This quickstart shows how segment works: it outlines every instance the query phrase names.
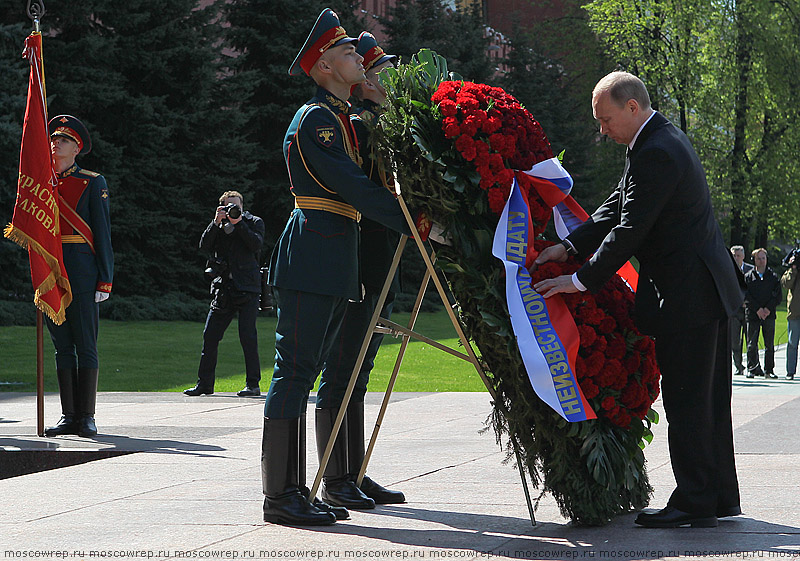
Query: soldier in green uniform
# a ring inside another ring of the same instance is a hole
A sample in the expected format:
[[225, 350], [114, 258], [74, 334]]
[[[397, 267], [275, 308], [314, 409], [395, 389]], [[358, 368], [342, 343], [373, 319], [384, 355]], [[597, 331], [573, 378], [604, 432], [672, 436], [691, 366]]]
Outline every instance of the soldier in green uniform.
[[46, 323], [55, 347], [62, 416], [59, 422], [45, 431], [46, 436], [73, 434], [85, 437], [96, 436], [97, 430], [94, 418], [99, 367], [97, 351], [97, 341], [99, 321], [99, 303], [107, 299], [111, 293], [114, 261], [110, 234], [109, 193], [105, 178], [98, 173], [80, 168], [75, 161], [76, 156], [88, 153], [91, 149], [91, 139], [84, 124], [72, 115], [58, 115], [49, 122], [49, 129], [53, 158], [58, 176], [60, 227], [64, 263], [70, 282], [73, 298], [66, 310], [66, 320], [59, 326], [47, 318]]
[[[357, 39], [348, 37], [333, 10], [324, 9], [288, 72], [292, 75], [309, 74], [318, 86], [315, 96], [298, 109], [286, 133], [283, 149], [295, 206], [271, 256], [269, 282], [274, 288], [278, 314], [276, 329], [276, 360], [273, 377], [265, 402], [262, 448], [262, 479], [264, 495], [264, 520], [280, 524], [319, 525], [335, 523], [336, 515], [325, 505], [313, 506], [305, 496], [305, 443], [302, 419], [309, 394], [338, 331], [348, 300], [362, 300], [362, 290], [359, 266], [359, 219], [362, 214], [402, 233], [411, 234], [397, 199], [384, 187], [373, 182], [363, 173], [357, 139], [348, 116], [350, 87], [365, 80], [362, 58], [355, 50]], [[326, 473], [325, 484], [327, 497], [336, 496], [338, 504], [367, 508], [374, 507], [374, 502], [363, 494], [346, 474]], [[318, 423], [317, 442], [328, 442], [330, 426]]]
[[[400, 233], [364, 216], [361, 221], [361, 261], [362, 279], [365, 291], [363, 300], [348, 302], [338, 337], [326, 359], [317, 398], [317, 420], [331, 425], [337, 416], [347, 386], [400, 238]], [[381, 86], [378, 76], [381, 70], [393, 66], [397, 57], [385, 53], [371, 33], [364, 32], [359, 37], [356, 51], [363, 57], [366, 80], [353, 88], [353, 95], [361, 102], [351, 113], [351, 121], [355, 129], [362, 157], [362, 169], [369, 178], [394, 193], [394, 186], [384, 158], [378, 155], [369, 138], [369, 129], [373, 126], [386, 100], [386, 90]], [[364, 399], [371, 370], [382, 339], [383, 334], [373, 334], [360, 371], [329, 465], [337, 465], [336, 472], [347, 474], [355, 482], [364, 458]], [[360, 486], [361, 491], [378, 504], [404, 503], [404, 493], [386, 489], [365, 475]], [[381, 317], [390, 318], [395, 295], [399, 288], [399, 275], [395, 275], [391, 288], [381, 312]], [[322, 499], [336, 503], [336, 498], [323, 493]]]

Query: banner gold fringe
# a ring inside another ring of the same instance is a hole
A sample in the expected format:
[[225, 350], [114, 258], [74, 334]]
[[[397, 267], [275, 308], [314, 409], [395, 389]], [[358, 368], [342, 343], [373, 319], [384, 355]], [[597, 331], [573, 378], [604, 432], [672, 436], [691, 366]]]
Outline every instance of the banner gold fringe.
[[[72, 301], [71, 287], [68, 278], [56, 273], [60, 268], [60, 263], [33, 238], [12, 224], [8, 224], [4, 231], [4, 237], [19, 245], [36, 253], [44, 259], [50, 269], [50, 273], [39, 286], [35, 288], [34, 305], [45, 314], [57, 325], [61, 325], [65, 320], [65, 310]], [[66, 293], [62, 296], [60, 310], [56, 311], [46, 302], [41, 297], [57, 285], [64, 289]]]

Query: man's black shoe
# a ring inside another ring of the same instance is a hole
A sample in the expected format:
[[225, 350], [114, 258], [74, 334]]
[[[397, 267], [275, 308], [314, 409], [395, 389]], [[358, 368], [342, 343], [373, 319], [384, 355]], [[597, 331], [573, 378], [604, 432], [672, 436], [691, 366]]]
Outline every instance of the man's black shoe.
[[266, 497], [263, 506], [263, 518], [265, 522], [271, 522], [277, 524], [305, 526], [331, 525], [337, 521], [333, 513], [321, 511], [306, 500], [299, 491], [296, 490], [283, 496], [274, 498]]
[[791, 380], [795, 379], [794, 378], [794, 374], [787, 374], [786, 377], [786, 379]]
[[261, 395], [260, 388], [258, 387], [246, 387], [235, 394], [239, 397], [256, 397]]
[[77, 424], [78, 428], [77, 434], [82, 437], [91, 437], [96, 436], [98, 431], [96, 426], [94, 417], [90, 415], [85, 415], [79, 420]]
[[766, 373], [765, 374], [765, 378], [773, 379], [777, 379], [779, 377], [772, 372], [768, 372]]
[[62, 435], [78, 435], [78, 424], [74, 415], [63, 415], [59, 421], [55, 426], [47, 428], [44, 433], [45, 436], [50, 437]]
[[751, 371], [749, 371], [746, 376], [746, 378], [752, 379], [755, 376], [753, 372]]
[[736, 506], [723, 508], [718, 508], [716, 512], [717, 518], [721, 518], [741, 515], [742, 513], [740, 506]]
[[390, 490], [385, 488], [367, 476], [365, 475], [360, 486], [361, 491], [368, 497], [374, 500], [376, 504], [394, 504], [405, 503], [405, 497], [403, 493], [399, 491]]
[[668, 506], [661, 510], [653, 513], [640, 513], [635, 520], [636, 524], [649, 528], [675, 528], [688, 525], [694, 528], [718, 527], [718, 521], [716, 516], [701, 516], [694, 514], [684, 512], [670, 506]]
[[189, 389], [184, 390], [183, 393], [188, 396], [210, 395], [214, 393], [214, 389], [207, 389], [203, 388], [198, 385], [194, 387]]

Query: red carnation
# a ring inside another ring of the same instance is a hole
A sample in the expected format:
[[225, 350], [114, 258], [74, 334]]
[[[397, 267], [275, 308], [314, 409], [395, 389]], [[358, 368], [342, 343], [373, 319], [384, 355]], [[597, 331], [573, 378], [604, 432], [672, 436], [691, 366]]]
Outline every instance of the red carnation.
[[497, 214], [501, 214], [504, 208], [506, 201], [506, 197], [503, 192], [500, 188], [493, 187], [488, 190], [488, 194], [489, 202], [491, 210]]
[[466, 134], [463, 134], [456, 140], [455, 145], [456, 149], [460, 152], [465, 159], [469, 161], [474, 159], [477, 155], [475, 146], [475, 142], [471, 137]]
[[583, 325], [579, 325], [578, 328], [580, 338], [581, 346], [590, 346], [594, 343], [597, 338], [597, 335], [594, 329], [589, 326]]
[[445, 117], [452, 117], [456, 115], [458, 111], [456, 104], [452, 100], [448, 99], [443, 99], [439, 105], [439, 109]]

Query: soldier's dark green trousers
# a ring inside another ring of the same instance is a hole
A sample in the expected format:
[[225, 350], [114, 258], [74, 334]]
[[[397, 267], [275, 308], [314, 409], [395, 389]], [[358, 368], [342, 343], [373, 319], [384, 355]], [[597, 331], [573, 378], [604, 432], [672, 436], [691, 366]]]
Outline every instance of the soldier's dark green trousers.
[[338, 334], [347, 303], [345, 298], [298, 291], [282, 288], [274, 288], [278, 317], [276, 329], [276, 356], [273, 377], [265, 402], [264, 416], [271, 419], [298, 418], [306, 407], [308, 395], [321, 369], [323, 362]]

